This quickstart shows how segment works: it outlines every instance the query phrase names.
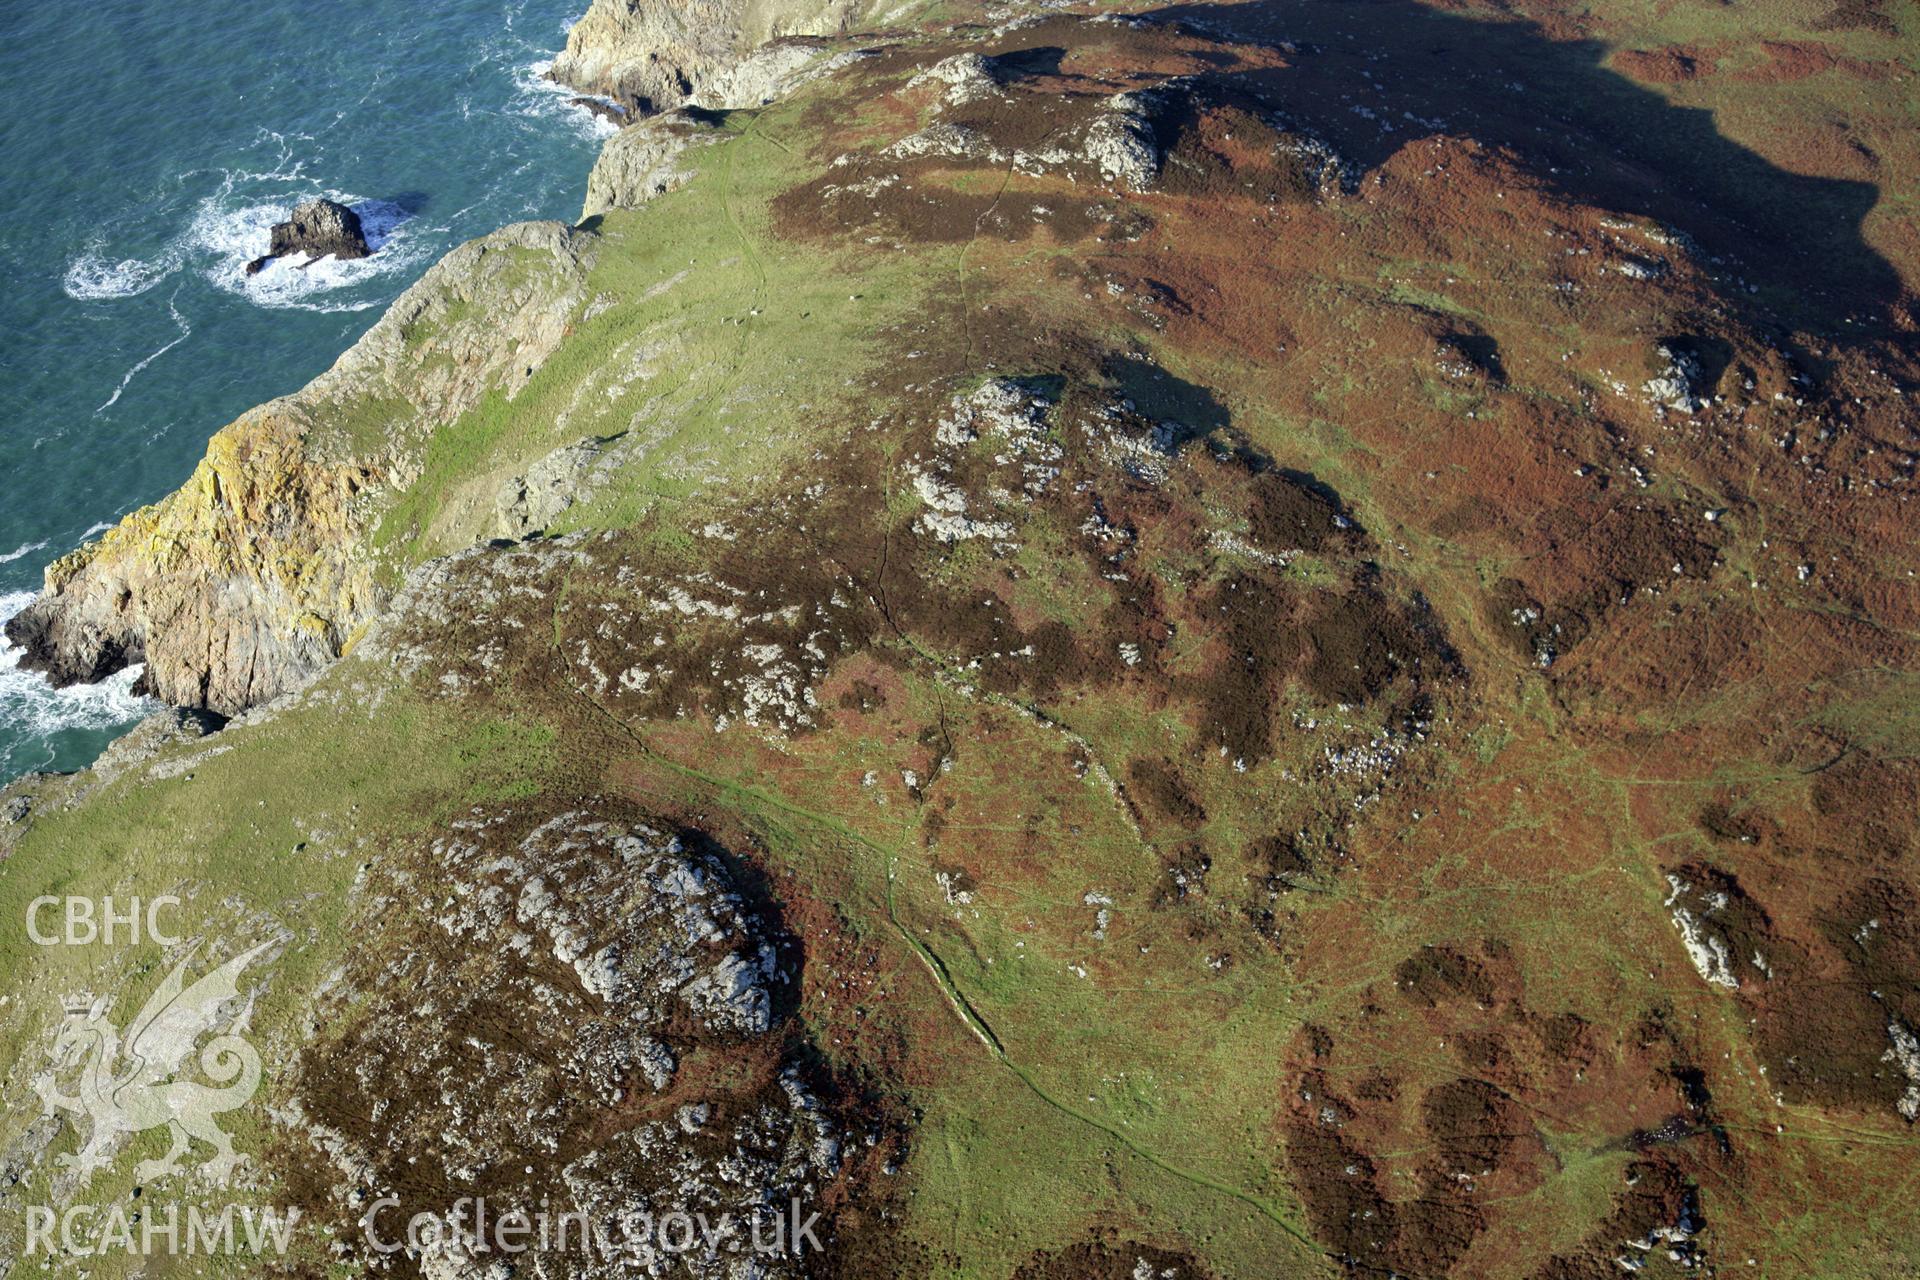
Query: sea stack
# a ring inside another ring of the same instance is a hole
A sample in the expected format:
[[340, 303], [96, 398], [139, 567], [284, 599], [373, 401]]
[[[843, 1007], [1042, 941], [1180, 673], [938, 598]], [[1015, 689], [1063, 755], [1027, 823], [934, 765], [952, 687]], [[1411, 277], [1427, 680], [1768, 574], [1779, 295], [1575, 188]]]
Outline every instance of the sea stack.
[[248, 263], [247, 274], [255, 274], [277, 257], [296, 253], [318, 258], [330, 255], [338, 259], [358, 259], [371, 254], [359, 217], [351, 208], [334, 201], [322, 198], [305, 202], [296, 207], [289, 220], [274, 225], [271, 230], [270, 253]]

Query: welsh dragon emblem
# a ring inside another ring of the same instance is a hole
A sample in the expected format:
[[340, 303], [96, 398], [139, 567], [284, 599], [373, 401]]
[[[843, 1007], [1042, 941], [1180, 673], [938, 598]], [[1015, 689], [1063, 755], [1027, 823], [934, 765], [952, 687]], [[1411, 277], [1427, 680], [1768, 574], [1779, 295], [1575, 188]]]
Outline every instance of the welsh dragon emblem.
[[[214, 1117], [247, 1104], [259, 1086], [262, 1070], [258, 1051], [231, 1029], [233, 1016], [222, 1011], [238, 994], [237, 980], [242, 971], [273, 944], [269, 941], [240, 954], [187, 987], [184, 975], [199, 945], [189, 949], [123, 1033], [109, 1019], [109, 1001], [66, 1001], [68, 1018], [57, 1035], [52, 1053], [54, 1068], [37, 1079], [34, 1085], [50, 1116], [60, 1109], [91, 1119], [90, 1132], [80, 1152], [59, 1159], [87, 1180], [109, 1161], [122, 1138], [164, 1126], [171, 1131], [171, 1147], [163, 1158], [139, 1164], [134, 1175], [143, 1182], [178, 1173], [195, 1139], [215, 1150], [204, 1171], [218, 1183], [226, 1183], [243, 1160]], [[178, 1078], [202, 1036], [218, 1031], [197, 1053], [200, 1069], [215, 1085]], [[78, 1065], [80, 1070], [73, 1094], [60, 1092], [60, 1077]]]

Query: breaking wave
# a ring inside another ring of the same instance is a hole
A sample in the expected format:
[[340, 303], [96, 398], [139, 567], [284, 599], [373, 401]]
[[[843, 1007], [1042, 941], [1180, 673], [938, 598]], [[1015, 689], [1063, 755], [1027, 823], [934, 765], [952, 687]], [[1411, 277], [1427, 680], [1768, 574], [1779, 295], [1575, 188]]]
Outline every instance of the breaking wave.
[[584, 96], [573, 89], [550, 80], [547, 74], [553, 65], [553, 57], [547, 57], [517, 67], [514, 72], [516, 91], [509, 108], [515, 113], [538, 121], [561, 121], [587, 139], [604, 138], [618, 131], [617, 125], [577, 101]]
[[[32, 552], [46, 548], [50, 544], [45, 540], [24, 544], [10, 553], [0, 554], [0, 564], [10, 563], [21, 559]], [[10, 612], [4, 617], [0, 617], [0, 623], [4, 622], [6, 617], [12, 617]]]
[[[238, 183], [200, 203], [185, 238], [208, 281], [226, 292], [242, 296], [260, 306], [326, 311], [360, 311], [388, 302], [385, 290], [370, 296], [327, 297], [399, 273], [411, 274], [437, 251], [434, 242], [409, 236], [410, 213], [394, 201], [364, 199], [334, 190], [307, 192], [270, 201], [235, 192], [246, 184]], [[246, 273], [247, 264], [267, 253], [272, 225], [286, 219], [294, 203], [319, 196], [348, 206], [359, 216], [372, 255], [352, 260], [294, 255], [274, 260], [254, 276]]]
[[[320, 185], [303, 177], [304, 166], [283, 153], [282, 163], [265, 172], [222, 171], [216, 188], [193, 205], [183, 228], [159, 251], [147, 257], [117, 257], [98, 239], [70, 262], [61, 284], [66, 295], [80, 301], [106, 301], [138, 297], [183, 269], [196, 272], [216, 287], [262, 307], [355, 312], [384, 304], [390, 291], [360, 289], [387, 276], [414, 274], [438, 249], [433, 236], [413, 237], [409, 211], [396, 201], [366, 198]], [[349, 206], [359, 217], [373, 255], [353, 261], [297, 256], [277, 260], [250, 277], [245, 266], [268, 251], [272, 225], [286, 219], [296, 204], [314, 198], [327, 198]]]
[[[54, 765], [56, 745], [48, 740], [58, 733], [75, 730], [105, 733], [119, 732], [159, 708], [157, 702], [131, 693], [144, 668], [131, 666], [98, 684], [55, 689], [40, 674], [19, 668], [20, 650], [0, 634], [0, 720], [12, 729], [0, 753], [0, 776], [11, 777], [29, 769]], [[32, 601], [35, 593], [26, 591], [0, 594], [0, 628]]]
[[161, 282], [179, 266], [177, 260], [165, 258], [154, 262], [130, 257], [111, 261], [98, 250], [105, 247], [97, 242], [70, 263], [62, 281], [63, 291], [72, 298], [85, 301], [134, 297], [145, 292]]

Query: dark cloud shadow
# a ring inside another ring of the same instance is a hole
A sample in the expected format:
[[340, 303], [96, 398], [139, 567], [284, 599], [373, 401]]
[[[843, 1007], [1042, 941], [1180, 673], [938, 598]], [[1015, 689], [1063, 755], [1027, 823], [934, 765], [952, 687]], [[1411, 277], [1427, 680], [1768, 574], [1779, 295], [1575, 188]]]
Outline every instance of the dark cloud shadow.
[[1593, 39], [1553, 39], [1537, 22], [1453, 16], [1412, 0], [1254, 0], [1226, 6], [1174, 5], [1145, 16], [1243, 40], [1297, 46], [1286, 68], [1209, 74], [1228, 88], [1256, 94], [1370, 169], [1410, 143], [1442, 132], [1512, 149], [1571, 200], [1657, 219], [1689, 233], [1725, 275], [1755, 287], [1746, 293], [1791, 326], [1859, 337], [1894, 326], [1910, 301], [1893, 266], [1862, 238], [1862, 222], [1880, 196], [1874, 183], [1792, 174], [1722, 134], [1706, 110], [1679, 107], [1604, 64], [1608, 49]]

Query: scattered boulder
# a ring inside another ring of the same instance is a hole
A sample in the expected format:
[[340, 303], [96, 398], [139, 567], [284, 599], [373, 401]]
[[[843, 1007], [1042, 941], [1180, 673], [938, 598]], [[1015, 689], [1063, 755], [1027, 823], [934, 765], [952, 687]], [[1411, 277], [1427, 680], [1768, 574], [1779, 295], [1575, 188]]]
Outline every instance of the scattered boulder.
[[604, 444], [596, 439], [586, 439], [564, 447], [533, 463], [526, 472], [508, 481], [497, 494], [496, 508], [501, 535], [518, 540], [542, 531], [576, 502], [588, 485], [593, 466], [602, 455]]
[[1674, 342], [1663, 342], [1657, 348], [1658, 357], [1666, 364], [1664, 370], [1644, 383], [1642, 390], [1657, 408], [1665, 408], [1692, 415], [1706, 407], [1707, 402], [1703, 394], [1704, 372], [1698, 357]]
[[305, 202], [296, 207], [289, 219], [272, 227], [269, 253], [249, 263], [245, 271], [251, 275], [263, 269], [276, 258], [300, 253], [314, 259], [329, 256], [342, 260], [364, 258], [372, 253], [358, 215], [350, 208], [337, 202], [322, 198]]

